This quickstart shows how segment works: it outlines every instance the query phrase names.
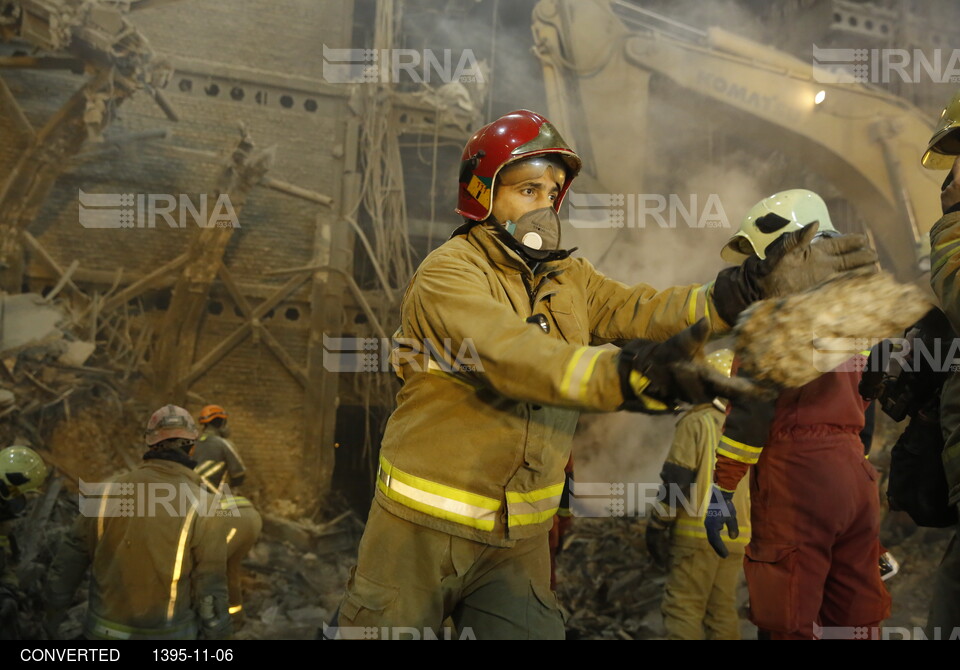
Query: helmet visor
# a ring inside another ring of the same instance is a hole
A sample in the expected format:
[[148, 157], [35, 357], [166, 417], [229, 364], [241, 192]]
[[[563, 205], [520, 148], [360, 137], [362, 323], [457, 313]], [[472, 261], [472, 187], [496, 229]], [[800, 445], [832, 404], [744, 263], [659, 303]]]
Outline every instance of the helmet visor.
[[552, 168], [554, 172], [552, 176], [556, 179], [558, 186], [562, 187], [566, 180], [567, 169], [565, 164], [562, 160], [548, 156], [537, 156], [525, 160], [521, 160], [510, 164], [502, 168], [498, 176], [501, 184], [508, 186], [528, 181], [536, 180], [542, 177]]

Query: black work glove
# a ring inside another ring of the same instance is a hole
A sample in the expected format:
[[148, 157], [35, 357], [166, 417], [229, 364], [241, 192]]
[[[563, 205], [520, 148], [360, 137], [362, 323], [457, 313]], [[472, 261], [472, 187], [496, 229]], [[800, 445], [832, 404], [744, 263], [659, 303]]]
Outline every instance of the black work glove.
[[761, 389], [750, 380], [735, 377], [728, 378], [703, 361], [702, 350], [711, 332], [707, 319], [701, 320], [662, 343], [643, 339], [630, 340], [622, 349], [618, 363], [622, 390], [625, 400], [623, 409], [653, 414], [674, 412], [681, 403], [697, 404], [709, 402], [718, 397], [745, 401], [763, 394]]
[[671, 537], [671, 531], [674, 522], [661, 519], [655, 515], [652, 515], [645, 530], [645, 540], [648, 551], [655, 565], [666, 571], [669, 567]]
[[815, 222], [780, 237], [767, 247], [765, 260], [751, 255], [739, 266], [722, 270], [715, 281], [713, 295], [715, 307], [723, 320], [729, 324], [735, 324], [741, 311], [757, 300], [785, 296], [804, 291], [840, 273], [851, 271], [876, 272], [877, 253], [870, 246], [866, 236], [857, 234], [821, 239], [813, 243], [820, 223]]

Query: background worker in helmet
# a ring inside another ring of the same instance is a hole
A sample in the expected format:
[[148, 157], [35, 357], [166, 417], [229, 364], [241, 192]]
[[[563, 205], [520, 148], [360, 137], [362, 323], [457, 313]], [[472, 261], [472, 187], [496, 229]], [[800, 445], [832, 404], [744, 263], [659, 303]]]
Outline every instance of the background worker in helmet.
[[[393, 363], [404, 384], [382, 440], [377, 488], [353, 572], [339, 610], [340, 635], [361, 634], [365, 626], [437, 629], [448, 615], [478, 638], [563, 638], [564, 630], [556, 598], [549, 588], [550, 566], [547, 536], [558, 507], [579, 410], [667, 411], [681, 401], [700, 402], [754, 391], [727, 379], [699, 360], [709, 331], [724, 331], [751, 300], [873, 261], [875, 256], [862, 239], [813, 251], [790, 239], [767, 261], [725, 273], [713, 283], [657, 290], [646, 284], [629, 286], [607, 278], [563, 247], [558, 211], [582, 161], [544, 117], [521, 109], [480, 128], [466, 144], [460, 168], [458, 212], [465, 222], [420, 264], [404, 296]], [[623, 343], [622, 352], [598, 347], [607, 342]]]
[[[728, 553], [720, 532], [725, 524], [730, 538], [737, 539], [739, 521], [749, 516], [736, 506], [733, 493], [752, 465], [749, 517], [752, 535], [746, 549], [744, 569], [750, 596], [750, 620], [774, 639], [804, 639], [853, 635], [854, 627], [875, 627], [890, 613], [890, 598], [880, 576], [879, 509], [878, 474], [866, 459], [860, 438], [866, 405], [858, 390], [863, 360], [860, 355], [802, 387], [781, 391], [775, 401], [733, 401], [718, 445], [715, 485], [705, 525], [710, 543], [722, 557]], [[821, 235], [837, 236], [822, 198], [809, 190], [795, 189], [769, 196], [752, 208], [722, 253], [723, 259], [737, 263], [748, 254], [762, 258], [777, 238], [817, 221]]]
[[[941, 195], [943, 216], [930, 231], [931, 257], [931, 285], [955, 332], [960, 332], [960, 212], [960, 151], [960, 91], [958, 91], [943, 111], [937, 128], [922, 159], [924, 168], [950, 170], [943, 184]], [[937, 571], [928, 625], [932, 634], [937, 627], [945, 639], [948, 632], [960, 626], [960, 528], [959, 526]], [[941, 393], [940, 419], [944, 440], [943, 463], [949, 489], [949, 504], [956, 506], [960, 513], [960, 375], [953, 373], [948, 376]]]
[[250, 500], [243, 496], [235, 495], [233, 487], [241, 485], [245, 478], [245, 467], [234, 445], [228, 438], [230, 432], [227, 413], [220, 405], [207, 405], [201, 410], [199, 421], [203, 427], [193, 457], [197, 464], [195, 471], [214, 488], [221, 488], [224, 481], [229, 482], [229, 495], [224, 496], [222, 504], [227, 508], [238, 510], [235, 514], [225, 518], [227, 525], [227, 573], [229, 593], [229, 610], [236, 628], [244, 621], [242, 601], [242, 561], [256, 543], [262, 530], [262, 518]]
[[46, 599], [49, 631], [54, 636], [86, 569], [91, 567], [88, 606], [83, 633], [89, 639], [142, 639], [163, 640], [220, 639], [232, 632], [227, 602], [226, 569], [226, 546], [219, 499], [208, 492], [193, 469], [195, 462], [189, 457], [199, 433], [191, 414], [182, 408], [169, 404], [155, 411], [146, 425], [145, 440], [148, 450], [140, 467], [111, 481], [102, 496], [81, 496], [81, 514], [65, 539], [52, 566]]
[[[736, 606], [736, 592], [741, 574], [744, 547], [750, 535], [748, 526], [741, 526], [739, 538], [730, 541], [731, 556], [721, 559], [708, 543], [703, 521], [710, 499], [718, 439], [725, 419], [725, 404], [718, 399], [712, 402], [696, 405], [681, 416], [677, 423], [675, 436], [661, 472], [663, 514], [654, 507], [646, 532], [646, 544], [654, 561], [668, 572], [661, 607], [668, 639], [740, 639], [740, 629]], [[734, 353], [728, 348], [707, 355], [707, 361], [726, 376], [730, 376]], [[748, 477], [737, 485], [734, 501], [738, 510], [749, 513]]]
[[207, 405], [200, 411], [199, 422], [202, 427], [202, 432], [197, 442], [194, 458], [197, 462], [196, 472], [215, 487], [219, 487], [222, 482], [227, 481], [232, 488], [241, 485], [245, 478], [245, 467], [233, 443], [228, 439], [230, 432], [227, 413], [220, 405]]
[[224, 497], [223, 504], [237, 510], [235, 514], [225, 518], [227, 525], [227, 582], [230, 592], [230, 612], [235, 627], [239, 627], [243, 620], [243, 592], [241, 586], [242, 569], [240, 564], [259, 539], [263, 523], [260, 514], [248, 499], [234, 494], [233, 487], [241, 485], [246, 477], [246, 471], [237, 449], [228, 438], [231, 429], [227, 424], [227, 412], [219, 405], [208, 405], [200, 411], [200, 424], [204, 427], [192, 456], [197, 463], [196, 472], [214, 488], [222, 488], [223, 481], [229, 482], [231, 494]]
[[26, 505], [24, 494], [41, 487], [47, 475], [47, 468], [42, 459], [36, 452], [26, 446], [11, 446], [0, 451], [0, 640], [20, 640], [19, 612], [18, 605], [21, 600], [18, 580], [13, 565], [16, 558], [15, 542], [10, 529], [13, 520], [22, 514]]

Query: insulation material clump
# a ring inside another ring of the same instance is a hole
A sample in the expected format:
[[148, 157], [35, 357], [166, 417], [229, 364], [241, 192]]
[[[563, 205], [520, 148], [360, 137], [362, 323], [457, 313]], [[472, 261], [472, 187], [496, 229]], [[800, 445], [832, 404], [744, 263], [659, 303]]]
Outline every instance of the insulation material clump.
[[867, 275], [847, 274], [793, 296], [759, 301], [743, 312], [734, 330], [736, 339], [735, 350], [742, 368], [757, 380], [783, 388], [797, 388], [832, 370], [885, 338], [901, 336], [904, 330], [920, 319], [932, 306], [922, 291], [914, 285], [899, 283], [887, 272]]

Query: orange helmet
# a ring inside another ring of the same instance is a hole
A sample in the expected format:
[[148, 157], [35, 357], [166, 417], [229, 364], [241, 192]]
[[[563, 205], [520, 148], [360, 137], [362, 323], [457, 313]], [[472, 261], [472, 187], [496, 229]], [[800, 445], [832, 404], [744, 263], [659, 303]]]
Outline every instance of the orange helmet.
[[155, 411], [148, 422], [145, 432], [146, 445], [153, 446], [165, 440], [176, 438], [182, 438], [194, 441], [198, 436], [199, 432], [191, 414], [186, 410], [171, 403]]
[[216, 419], [220, 419], [227, 420], [227, 413], [221, 406], [215, 405], [206, 405], [201, 411], [199, 418], [199, 422], [204, 425], [209, 423]]

